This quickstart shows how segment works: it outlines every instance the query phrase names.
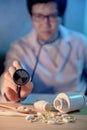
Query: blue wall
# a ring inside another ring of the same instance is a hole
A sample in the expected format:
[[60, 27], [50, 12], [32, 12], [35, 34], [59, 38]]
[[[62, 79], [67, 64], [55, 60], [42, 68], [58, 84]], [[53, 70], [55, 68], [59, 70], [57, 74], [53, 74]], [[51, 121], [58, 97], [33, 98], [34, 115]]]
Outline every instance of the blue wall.
[[[26, 0], [0, 0], [0, 56], [5, 55], [8, 50], [11, 43], [15, 40], [21, 37], [29, 32], [31, 28], [31, 21], [29, 15], [27, 11], [26, 4]], [[86, 6], [85, 4], [87, 1], [87, 0], [68, 0], [68, 5], [65, 17], [65, 25], [69, 28], [74, 30], [79, 31], [85, 34], [86, 31], [84, 29], [84, 21], [86, 16], [86, 20], [87, 19], [85, 11]], [[86, 24], [85, 26], [87, 27]]]
[[86, 10], [85, 10], [87, 7], [86, 3], [87, 1], [87, 0], [68, 0], [68, 4], [65, 20], [65, 24], [68, 28], [73, 29], [80, 32], [85, 33], [84, 28], [85, 13], [87, 14], [87, 12], [85, 12]]
[[87, 37], [87, 0], [86, 0], [85, 7], [85, 11], [84, 24], [84, 31]]
[[[25, 0], [0, 0], [0, 54], [2, 55], [6, 53], [9, 48], [10, 45], [12, 41], [13, 41], [21, 37], [27, 33], [30, 29], [31, 28], [31, 24], [29, 23], [31, 23], [28, 12], [27, 11]], [[4, 48], [3, 46], [4, 44]]]

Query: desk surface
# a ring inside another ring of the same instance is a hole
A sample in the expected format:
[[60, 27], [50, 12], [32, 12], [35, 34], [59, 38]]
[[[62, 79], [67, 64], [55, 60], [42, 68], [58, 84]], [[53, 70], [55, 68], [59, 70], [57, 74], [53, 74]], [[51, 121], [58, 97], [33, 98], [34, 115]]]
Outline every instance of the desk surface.
[[[80, 111], [73, 112], [69, 114], [71, 114], [78, 119], [76, 121], [75, 123], [70, 123], [59, 125], [50, 125], [43, 123], [38, 122], [30, 123], [29, 122], [29, 121], [24, 118], [26, 117], [20, 116], [1, 116], [0, 114], [0, 130], [41, 130], [39, 129], [44, 130], [59, 130], [57, 129], [62, 130], [74, 130], [72, 129], [79, 130], [87, 130], [87, 107], [83, 108], [85, 109], [81, 109]], [[2, 100], [0, 97], [0, 102], [2, 102]]]
[[25, 119], [24, 117], [10, 117], [0, 116], [0, 130], [41, 130], [39, 129], [44, 130], [59, 130], [57, 129], [62, 130], [74, 130], [72, 129], [79, 130], [87, 130], [87, 116], [77, 115], [77, 117], [76, 115], [77, 119], [76, 123], [71, 123], [60, 125], [49, 125], [42, 123], [30, 123], [26, 120]]
[[82, 109], [79, 111], [71, 113], [70, 114], [77, 118], [76, 122], [74, 123], [68, 123], [60, 125], [50, 125], [43, 123], [38, 122], [30, 123], [29, 122], [29, 121], [24, 118], [26, 117], [20, 116], [0, 116], [0, 130], [41, 130], [39, 129], [44, 130], [59, 130], [57, 129], [62, 130], [74, 130], [72, 129], [79, 130], [87, 130], [87, 107], [83, 108], [85, 109]]

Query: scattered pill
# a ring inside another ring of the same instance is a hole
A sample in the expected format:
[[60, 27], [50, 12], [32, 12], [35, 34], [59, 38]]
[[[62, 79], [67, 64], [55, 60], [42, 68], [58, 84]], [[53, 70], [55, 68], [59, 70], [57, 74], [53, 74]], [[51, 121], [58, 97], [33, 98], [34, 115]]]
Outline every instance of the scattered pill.
[[30, 115], [26, 116], [26, 120], [29, 120], [34, 119], [34, 115], [32, 114], [28, 114]]
[[37, 112], [37, 113], [32, 115], [32, 114], [27, 116], [26, 119], [30, 121], [28, 122], [39, 122], [46, 123], [50, 125], [55, 125], [55, 124], [59, 125], [71, 122], [75, 122], [76, 118], [75, 120], [75, 117], [68, 114], [57, 115], [59, 114], [54, 112], [48, 111], [50, 112], [47, 111], [43, 113], [39, 112]]
[[57, 124], [57, 122], [53, 120], [48, 120], [47, 123], [48, 124], [50, 125]]

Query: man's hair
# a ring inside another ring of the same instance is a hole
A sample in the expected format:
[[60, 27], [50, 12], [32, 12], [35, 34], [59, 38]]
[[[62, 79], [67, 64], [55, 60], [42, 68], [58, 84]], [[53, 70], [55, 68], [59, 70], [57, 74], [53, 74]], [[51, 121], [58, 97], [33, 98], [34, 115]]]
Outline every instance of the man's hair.
[[58, 16], [62, 17], [64, 14], [66, 8], [67, 2], [67, 0], [27, 0], [27, 7], [30, 14], [31, 16], [32, 14], [32, 6], [36, 4], [42, 3], [55, 2], [57, 6], [58, 14]]

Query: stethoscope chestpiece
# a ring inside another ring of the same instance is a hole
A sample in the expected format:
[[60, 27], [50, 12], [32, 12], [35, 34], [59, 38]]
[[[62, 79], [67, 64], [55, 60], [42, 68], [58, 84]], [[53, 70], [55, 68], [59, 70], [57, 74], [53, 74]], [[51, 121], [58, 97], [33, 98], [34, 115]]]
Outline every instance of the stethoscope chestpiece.
[[29, 81], [30, 77], [29, 73], [24, 69], [18, 69], [18, 71], [17, 69], [13, 75], [13, 80], [18, 86], [18, 97], [21, 98], [20, 94], [21, 88], [21, 87], [27, 83]]

